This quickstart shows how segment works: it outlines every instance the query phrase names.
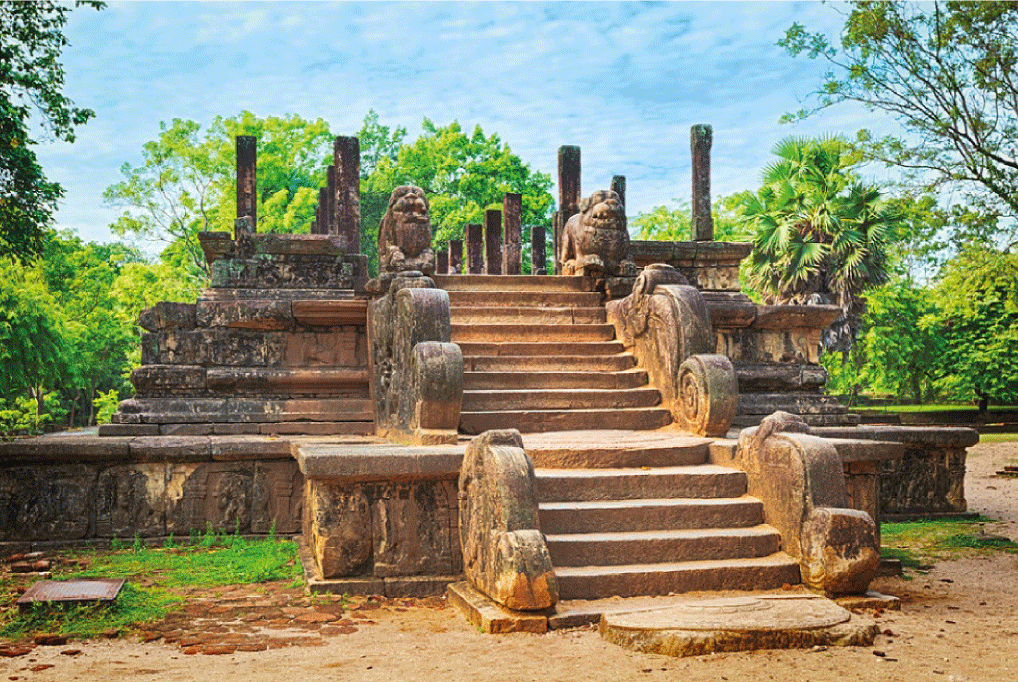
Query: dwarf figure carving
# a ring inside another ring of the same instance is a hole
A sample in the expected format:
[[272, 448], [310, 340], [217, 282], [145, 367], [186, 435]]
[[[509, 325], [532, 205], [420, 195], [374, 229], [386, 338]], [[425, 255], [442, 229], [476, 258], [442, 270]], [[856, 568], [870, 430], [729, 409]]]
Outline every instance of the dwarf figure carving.
[[378, 236], [379, 260], [379, 269], [382, 273], [414, 270], [429, 275], [433, 273], [435, 258], [431, 245], [431, 231], [428, 200], [421, 188], [413, 186], [399, 186], [391, 193], [387, 210], [380, 224]]
[[635, 267], [630, 258], [630, 246], [625, 209], [618, 194], [611, 190], [600, 190], [581, 200], [579, 206], [580, 212], [568, 220], [562, 233], [561, 256], [564, 275], [581, 274], [587, 269], [599, 274], [614, 275], [635, 275]]

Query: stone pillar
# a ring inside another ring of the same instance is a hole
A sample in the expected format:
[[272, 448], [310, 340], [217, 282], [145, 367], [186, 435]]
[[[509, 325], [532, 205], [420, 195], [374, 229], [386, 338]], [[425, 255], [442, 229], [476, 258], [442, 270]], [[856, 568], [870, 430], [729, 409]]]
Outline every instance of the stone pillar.
[[236, 182], [237, 218], [250, 217], [255, 231], [257, 231], [257, 143], [257, 138], [253, 136], [237, 136], [235, 141], [236, 149], [236, 169], [237, 173]]
[[448, 244], [449, 250], [449, 270], [450, 274], [463, 274], [463, 240], [450, 240]]
[[692, 183], [692, 208], [691, 237], [692, 241], [714, 241], [714, 229], [711, 210], [710, 171], [710, 152], [712, 144], [712, 126], [705, 124], [698, 124], [691, 127]]
[[355, 254], [360, 252], [360, 196], [359, 192], [360, 170], [360, 151], [358, 138], [339, 136], [334, 140], [334, 163], [336, 170], [336, 191], [335, 195], [336, 219], [336, 232], [341, 238], [347, 253]]
[[316, 210], [316, 223], [312, 233], [317, 234], [327, 234], [328, 230], [327, 220], [328, 190], [326, 187], [320, 187], [319, 190], [318, 204]]
[[504, 236], [502, 273], [508, 275], [522, 275], [522, 195], [518, 193], [505, 193], [503, 202]]
[[625, 206], [626, 202], [626, 177], [621, 175], [617, 175], [612, 177], [611, 189], [619, 195], [622, 205]]
[[560, 147], [558, 151], [558, 167], [559, 207], [554, 224], [554, 242], [553, 246], [555, 274], [559, 274], [561, 270], [561, 257], [559, 252], [561, 240], [561, 232], [569, 218], [578, 212], [578, 207], [581, 197], [581, 151], [579, 146], [566, 145]]
[[467, 224], [467, 250], [468, 268], [469, 274], [484, 274], [484, 241], [483, 226], [479, 224]]
[[326, 217], [324, 234], [337, 234], [338, 224], [337, 225], [336, 204], [336, 168], [333, 164], [327, 167], [326, 205], [324, 213]]
[[502, 212], [496, 209], [485, 210], [485, 226], [484, 231], [486, 266], [486, 274], [502, 275]]
[[449, 251], [442, 249], [437, 252], [436, 274], [444, 275], [449, 273]]
[[533, 226], [531, 230], [532, 238], [532, 261], [531, 274], [536, 275], [542, 275], [546, 274], [546, 229], [542, 226]]

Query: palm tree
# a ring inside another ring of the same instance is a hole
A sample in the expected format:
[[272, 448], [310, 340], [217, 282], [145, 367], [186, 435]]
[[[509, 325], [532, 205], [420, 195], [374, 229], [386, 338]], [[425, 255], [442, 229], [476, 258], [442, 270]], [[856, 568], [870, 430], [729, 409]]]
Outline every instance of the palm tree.
[[825, 349], [846, 352], [851, 347], [864, 305], [860, 295], [867, 288], [887, 281], [886, 243], [899, 219], [875, 185], [862, 184], [852, 170], [859, 160], [851, 156], [844, 138], [830, 137], [817, 139], [790, 137], [781, 140], [773, 150], [778, 159], [763, 169], [762, 186], [756, 194], [744, 193], [742, 204], [742, 218], [752, 230], [754, 247], [746, 270], [751, 284], [763, 294], [767, 303], [828, 303], [840, 306], [844, 312], [825, 337]]

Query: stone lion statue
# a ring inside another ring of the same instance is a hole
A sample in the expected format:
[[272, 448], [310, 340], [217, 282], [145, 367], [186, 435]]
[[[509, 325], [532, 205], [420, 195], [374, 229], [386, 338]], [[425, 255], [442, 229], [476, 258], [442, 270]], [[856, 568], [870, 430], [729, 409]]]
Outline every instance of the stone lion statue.
[[431, 245], [432, 236], [429, 213], [429, 202], [422, 189], [415, 186], [399, 186], [391, 193], [387, 210], [381, 221], [378, 234], [379, 264], [380, 272], [397, 272], [414, 270], [430, 276], [434, 271], [435, 258]]
[[625, 209], [618, 194], [611, 190], [598, 190], [588, 198], [582, 199], [579, 205], [580, 212], [568, 219], [562, 234], [561, 257], [564, 275], [581, 274], [586, 268], [609, 275], [635, 274], [635, 268], [630, 258], [629, 249], [630, 244]]

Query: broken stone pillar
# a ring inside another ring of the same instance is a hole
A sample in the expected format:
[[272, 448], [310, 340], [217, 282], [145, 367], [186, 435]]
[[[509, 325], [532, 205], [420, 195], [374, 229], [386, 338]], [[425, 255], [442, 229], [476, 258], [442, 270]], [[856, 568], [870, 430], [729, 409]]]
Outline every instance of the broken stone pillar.
[[463, 274], [463, 241], [458, 239], [448, 241], [449, 253], [449, 274]]
[[546, 232], [544, 226], [534, 226], [531, 228], [532, 246], [531, 259], [532, 263], [531, 268], [531, 274], [536, 275], [546, 275]]
[[564, 145], [559, 148], [558, 155], [559, 210], [555, 213], [554, 226], [554, 272], [558, 275], [561, 271], [562, 259], [559, 251], [562, 240], [562, 232], [569, 218], [579, 211], [578, 207], [581, 199], [581, 151], [579, 146]]
[[436, 274], [449, 274], [449, 254], [447, 250], [439, 250], [436, 255], [437, 261], [436, 270]]
[[465, 574], [472, 585], [496, 602], [514, 610], [541, 610], [555, 605], [559, 599], [557, 581], [544, 537], [540, 530], [533, 464], [523, 448], [522, 438], [516, 429], [484, 432], [471, 441], [464, 456], [459, 479], [459, 524]]
[[504, 234], [502, 273], [506, 275], [522, 275], [522, 195], [518, 193], [506, 193], [503, 200]]
[[312, 234], [328, 234], [327, 216], [328, 196], [328, 189], [325, 187], [319, 187], [318, 204], [316, 208], [316, 222]]
[[501, 211], [495, 209], [485, 210], [485, 231], [484, 235], [486, 263], [486, 274], [497, 275], [503, 274], [502, 269], [502, 216]]
[[621, 203], [625, 206], [626, 202], [626, 177], [621, 175], [617, 175], [612, 177], [611, 189], [619, 195]]
[[360, 196], [359, 192], [360, 172], [360, 151], [358, 138], [339, 136], [334, 140], [334, 161], [336, 180], [334, 202], [336, 215], [335, 220], [335, 232], [340, 238], [340, 242], [345, 245], [346, 253], [360, 253]]
[[336, 219], [336, 171], [334, 164], [327, 167], [327, 178], [325, 214], [325, 234], [334, 235], [337, 233]]
[[711, 210], [710, 171], [710, 152], [712, 144], [712, 126], [704, 124], [698, 124], [691, 127], [692, 179], [692, 211], [691, 234], [692, 241], [714, 241], [714, 229]]
[[257, 144], [257, 138], [253, 136], [236, 136], [237, 190], [237, 218], [250, 217], [255, 230], [257, 230], [257, 174], [256, 170]]
[[482, 225], [478, 224], [467, 224], [467, 254], [469, 274], [484, 274], [484, 229]]

